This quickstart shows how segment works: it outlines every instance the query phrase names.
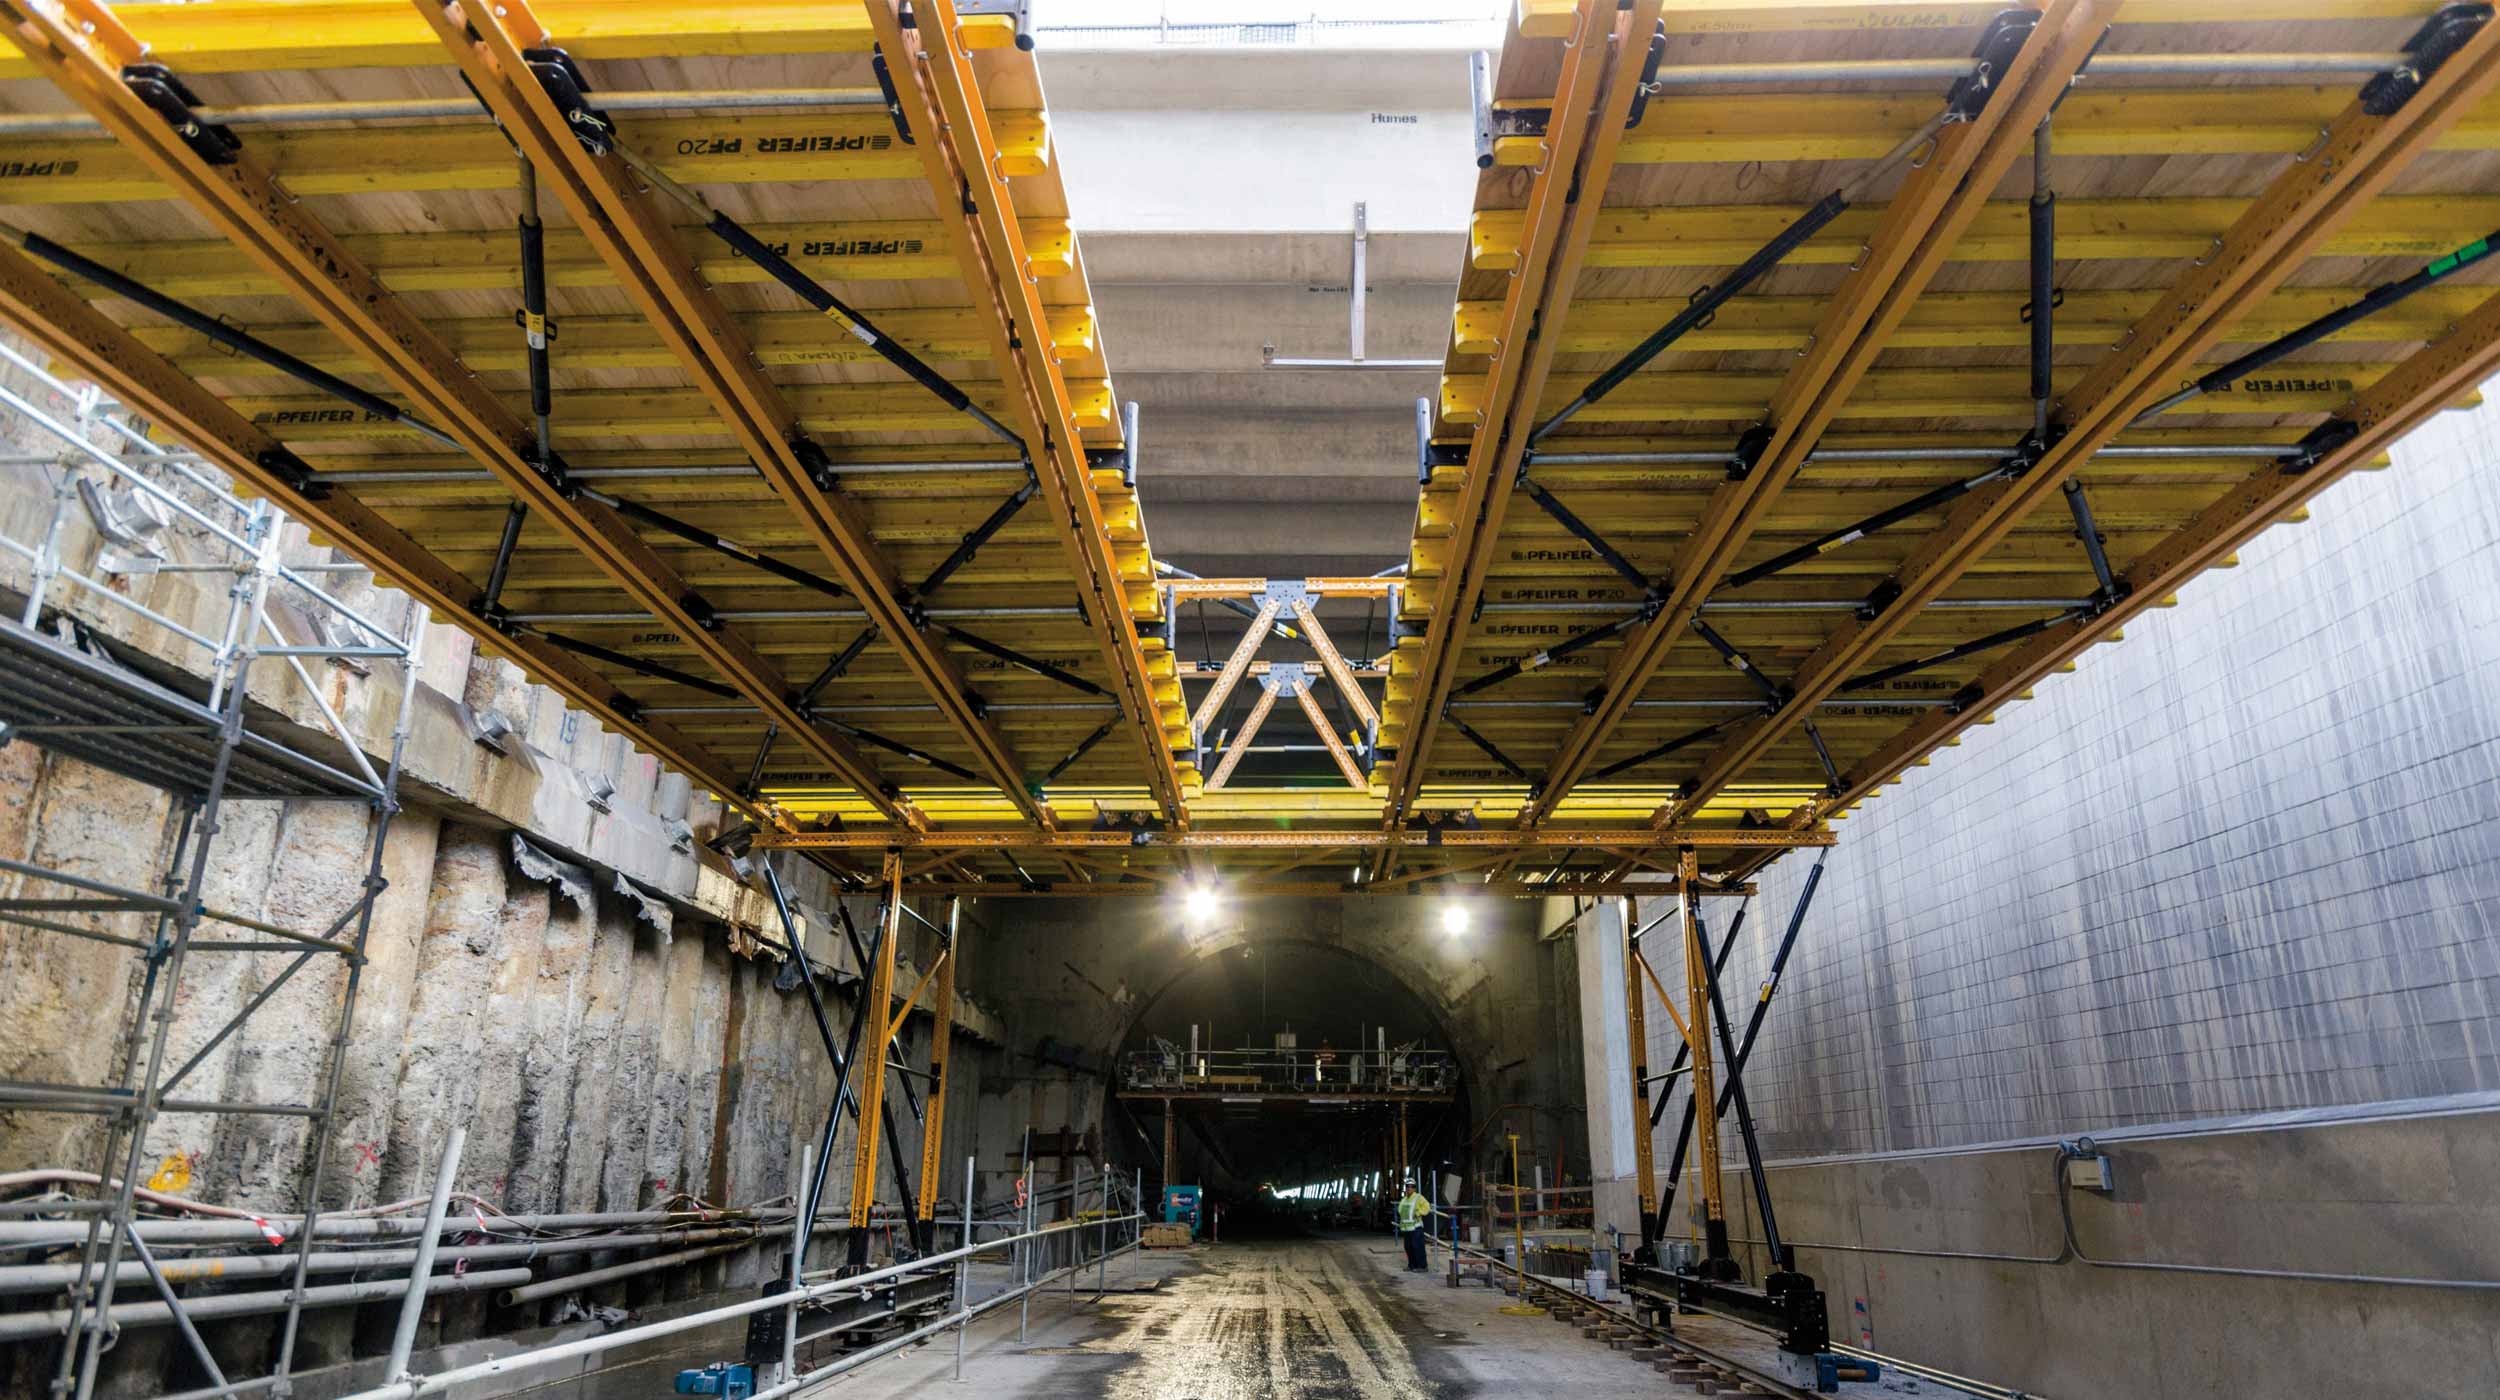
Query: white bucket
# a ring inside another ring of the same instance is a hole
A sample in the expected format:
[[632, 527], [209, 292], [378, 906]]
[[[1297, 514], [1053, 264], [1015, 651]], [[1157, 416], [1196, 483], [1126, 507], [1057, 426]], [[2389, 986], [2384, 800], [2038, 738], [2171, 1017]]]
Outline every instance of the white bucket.
[[1608, 1299], [1608, 1274], [1605, 1269], [1593, 1268], [1586, 1271], [1585, 1282], [1587, 1295], [1593, 1300], [1602, 1302]]

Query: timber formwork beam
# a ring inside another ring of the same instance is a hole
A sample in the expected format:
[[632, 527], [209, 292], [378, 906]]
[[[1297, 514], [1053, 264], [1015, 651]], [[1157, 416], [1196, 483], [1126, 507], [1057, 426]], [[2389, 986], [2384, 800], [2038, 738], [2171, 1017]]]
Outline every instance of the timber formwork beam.
[[918, 135], [913, 144], [979, 310], [987, 313], [993, 361], [1001, 368], [1045, 511], [1061, 533], [1080, 600], [1146, 772], [1148, 789], [1166, 821], [1185, 826], [1190, 817], [1174, 748], [1188, 737], [1167, 731], [1146, 657], [1133, 624], [1067, 380], [1045, 347], [1053, 344], [1048, 319], [994, 125], [971, 60], [971, 34], [952, 0], [915, 0], [908, 30], [900, 0], [868, 0], [867, 9], [894, 84], [900, 122]]
[[1977, 75], [1993, 85], [1973, 111], [1958, 85], [1946, 109], [1961, 116], [1936, 130], [1933, 153], [1913, 170], [1887, 205], [1850, 278], [1833, 297], [1809, 340], [1805, 355], [1783, 380], [1764, 419], [1732, 457], [1731, 479], [1717, 488], [1662, 584], [1663, 604], [1618, 652], [1595, 704], [1566, 738], [1521, 819], [1528, 824], [1547, 818], [1591, 769], [1671, 652], [1691, 636], [1705, 601], [1733, 569], [1742, 550], [1769, 518], [1786, 488], [1944, 263], [1951, 251], [2095, 49], [2117, 7], [2117, 0], [2050, 0], [2036, 12], [2008, 12], [1997, 24], [2025, 24], [2019, 48], [2000, 72]]
[[1591, 241], [1595, 212], [1611, 174], [1659, 20], [1660, 0], [1638, 0], [1627, 9], [1585, 0], [1572, 13], [1550, 122], [1527, 201], [1526, 234], [1505, 296], [1481, 415], [1469, 443], [1451, 533], [1458, 546], [1438, 581], [1416, 670], [1411, 713], [1390, 783], [1383, 819], [1392, 828], [1402, 822], [1421, 793], [1429, 769], [1433, 738], [1463, 661], [1470, 621], [1492, 566], [1522, 454], [1557, 351], [1570, 297]]
[[[546, 58], [561, 42], [522, 0], [486, 6], [469, 1], [453, 7], [420, 6], [467, 81], [565, 204], [579, 228], [794, 518], [821, 551], [885, 644], [895, 651], [975, 758], [974, 768], [1028, 817], [1047, 826], [1049, 811], [1026, 789], [1022, 767], [943, 645], [923, 632], [906, 589], [878, 549], [863, 514], [838, 492], [822, 451], [805, 433], [785, 393], [763, 373], [743, 332], [703, 281], [642, 176], [614, 147], [614, 132], [599, 132], [571, 87], [572, 111], [559, 104], [556, 86], [540, 77]], [[786, 697], [778, 696], [774, 722], [815, 745], [838, 742]], [[828, 316], [826, 334], [839, 336], [856, 324]]]
[[[60, 8], [13, 10], [10, 37], [39, 73], [90, 115], [209, 224], [263, 267], [325, 326], [387, 378], [422, 418], [480, 462], [641, 606], [679, 631], [709, 664], [768, 714], [793, 720], [778, 672], [748, 640], [710, 616], [709, 605], [613, 513], [569, 497], [557, 476], [534, 463], [532, 428], [469, 373], [423, 322], [399, 302], [229, 132], [169, 119], [147, 103], [121, 75], [146, 58], [146, 49], [100, 2], [72, 0]], [[917, 815], [850, 745], [819, 734], [807, 742], [814, 755], [879, 810], [909, 822]], [[601, 705], [595, 687], [584, 686], [583, 700], [611, 721], [636, 721], [640, 711], [610, 686]], [[541, 672], [588, 680], [575, 663]], [[449, 614], [467, 617], [475, 598], [464, 598]], [[700, 766], [707, 775], [723, 771], [718, 761]], [[524, 644], [506, 638], [505, 652]], [[734, 794], [734, 778], [718, 789]]]
[[385, 520], [348, 490], [313, 485], [283, 445], [15, 250], [0, 247], [0, 315], [121, 402], [162, 425], [249, 488], [278, 503], [317, 535], [348, 546], [384, 580], [439, 616], [456, 622], [492, 652], [507, 658], [664, 761], [756, 817], [762, 812], [738, 798], [735, 771], [729, 764], [643, 708], [618, 687], [550, 643], [490, 627], [472, 610], [483, 589]]
[[[2348, 216], [2384, 190], [2414, 157], [2432, 148], [2500, 85], [2500, 24], [2485, 22], [2439, 56], [2371, 81], [2243, 213], [2226, 234], [2132, 327], [2120, 350], [2104, 358], [2057, 402], [2051, 441], [2020, 477], [1966, 498], [1894, 571], [1857, 616], [1832, 633], [1803, 663], [1790, 683], [1791, 701], [1776, 713], [1743, 728], [1706, 761], [1680, 802], [1659, 812], [1661, 825], [1698, 809], [1781, 742], [1815, 706], [1859, 677], [1878, 653], [2036, 508], [2051, 506], [2067, 480], [2174, 386], [2197, 379], [2196, 361], [2318, 250]], [[1836, 796], [1809, 810], [1802, 819], [1815, 821], [1838, 804]]]

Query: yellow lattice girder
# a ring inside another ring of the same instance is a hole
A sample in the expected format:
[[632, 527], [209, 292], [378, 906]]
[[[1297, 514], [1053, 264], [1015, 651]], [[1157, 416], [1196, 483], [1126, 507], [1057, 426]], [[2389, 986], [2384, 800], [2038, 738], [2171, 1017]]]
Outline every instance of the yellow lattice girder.
[[[848, 432], [961, 432], [964, 417], [915, 384], [790, 385], [783, 388], [807, 430], [834, 436]], [[564, 395], [562, 419], [567, 436], [578, 439], [643, 435], [722, 436], [727, 430], [706, 398], [695, 389], [619, 390], [575, 390]], [[360, 439], [401, 442], [417, 440], [408, 430], [322, 395], [231, 398], [235, 410], [289, 442]], [[1117, 430], [1109, 384], [1096, 380], [1070, 384], [1081, 430], [1109, 433]], [[960, 385], [972, 399], [996, 412], [1004, 397], [995, 382]]]
[[[630, 316], [556, 317], [555, 363], [562, 370], [672, 368], [675, 362], [642, 318]], [[812, 312], [774, 312], [737, 317], [760, 360], [767, 365], [883, 363], [872, 349]], [[954, 361], [987, 359], [988, 345], [971, 308], [884, 311], [876, 316], [878, 328], [925, 358]], [[135, 327], [137, 338], [195, 376], [266, 376], [276, 373], [223, 349], [197, 333], [167, 324]], [[435, 327], [467, 365], [480, 371], [525, 369], [525, 343], [510, 319], [480, 319], [438, 322]], [[320, 326], [308, 325], [253, 326], [253, 335], [334, 373], [367, 369]], [[1092, 357], [1097, 349], [1094, 317], [1089, 307], [1059, 307], [1050, 318], [1055, 347], [1065, 358]]]
[[[1596, 212], [1588, 265], [1608, 268], [1729, 266], [1742, 261], [1805, 212], [1802, 206], [1763, 205], [1603, 209]], [[2245, 201], [2218, 198], [2114, 199], [2061, 198], [2057, 209], [2059, 261], [2193, 257], [2204, 253], [2245, 207]], [[2500, 198], [2451, 195], [2386, 196], [2359, 209], [2339, 225], [2321, 250], [2325, 256], [2435, 257], [2500, 224]], [[2026, 211], [2022, 201], [1997, 201], [1983, 207], [1947, 256], [1954, 261], [2019, 261], [2027, 256]], [[1786, 266], [1844, 266], [1855, 260], [1883, 211], [1862, 206], [1845, 212], [1783, 260]], [[1478, 270], [1503, 271], [1515, 265], [1524, 217], [1518, 210], [1477, 210], [1470, 228], [1470, 264]]]
[[[621, 139], [673, 178], [693, 185], [915, 179], [919, 163], [884, 114], [841, 113], [734, 115], [620, 121]], [[482, 125], [373, 131], [316, 129], [252, 132], [248, 146], [298, 196], [509, 189], [513, 180], [513, 149], [491, 126]], [[138, 156], [110, 141], [22, 139], [0, 143], [0, 202], [36, 205], [161, 200], [170, 196]], [[1050, 167], [1050, 134], [1042, 112], [995, 112], [1003, 168], [1011, 175], [1037, 175]]]
[[[956, 272], [938, 224], [926, 221], [759, 223], [750, 230], [812, 275], [834, 282], [934, 279], [951, 280]], [[343, 235], [340, 241], [398, 293], [518, 288], [518, 234], [509, 229], [465, 232]], [[185, 299], [282, 295], [274, 279], [244, 261], [222, 240], [123, 243], [77, 250], [167, 294]], [[550, 287], [612, 287], [615, 277], [577, 232], [558, 226], [545, 231], [545, 252]], [[769, 282], [769, 274], [722, 246], [702, 228], [679, 230], [702, 276], [717, 285]], [[1024, 225], [1033, 276], [1044, 278], [1066, 277], [1074, 272], [1074, 234], [1063, 219], [1036, 219]]]
[[[215, 4], [132, 4], [116, 6], [114, 13], [159, 60], [187, 74], [372, 67], [430, 67], [442, 63], [442, 45], [405, 0], [221, 0]], [[551, 0], [534, 8], [575, 58], [587, 60], [652, 59], [819, 53], [867, 53], [875, 38], [863, 8], [811, 0]], [[1014, 42], [1013, 21], [1003, 15], [966, 19], [966, 43], [975, 48], [1004, 48]], [[33, 67], [13, 50], [0, 59], [0, 79], [36, 76]]]
[[[1623, 139], [1618, 163], [1629, 165], [1874, 159], [1886, 154], [1936, 112], [1936, 93], [1890, 94], [1744, 94], [1653, 98], [1640, 125]], [[2293, 154], [2315, 145], [2320, 130], [2352, 102], [2351, 86], [2320, 84], [2175, 90], [2132, 89], [2076, 92], [2058, 112], [2057, 152], [2062, 157]], [[2451, 152], [2500, 149], [2500, 100], [2477, 105], [2433, 147]], [[1495, 143], [1497, 165], [1534, 165], [1540, 143], [1533, 138], [1507, 138]]]

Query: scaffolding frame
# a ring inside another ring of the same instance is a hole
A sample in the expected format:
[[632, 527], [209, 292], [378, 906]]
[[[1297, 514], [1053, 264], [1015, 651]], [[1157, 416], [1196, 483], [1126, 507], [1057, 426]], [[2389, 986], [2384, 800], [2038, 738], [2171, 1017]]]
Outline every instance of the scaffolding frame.
[[[62, 443], [59, 455], [10, 458], [49, 477], [53, 505], [37, 543], [0, 538], [30, 569], [24, 607], [0, 624], [0, 740], [19, 738], [167, 792], [180, 813], [154, 891], [129, 888], [27, 861], [0, 860], [15, 884], [0, 902], [0, 923], [129, 948], [144, 964], [122, 1025], [117, 1068], [105, 1086], [0, 1080], [0, 1106], [31, 1112], [103, 1116], [92, 1199], [39, 1199], [36, 1211], [86, 1217], [52, 1389], [56, 1396], [87, 1400], [118, 1331], [111, 1318], [126, 1247], [143, 1269], [189, 1352], [212, 1382], [199, 1396], [285, 1391], [295, 1352], [355, 1008], [403, 766], [426, 610], [412, 599], [403, 632], [395, 634], [313, 580], [324, 567], [291, 565], [280, 555], [288, 518], [265, 501], [245, 501], [195, 466], [207, 459], [159, 447], [93, 386], [70, 386], [13, 349], [0, 345], [0, 358], [77, 404], [69, 423], [3, 386], [0, 405]], [[136, 1228], [137, 1187], [150, 1128], [165, 1114], [301, 1117], [310, 1136], [300, 1169], [301, 1203], [274, 1367], [268, 1376], [229, 1381]], [[205, 903], [205, 884], [228, 802], [329, 801], [363, 803], [370, 812], [364, 877], [356, 896], [316, 934]], [[146, 499], [196, 530], [219, 560], [159, 566], [153, 572], [232, 574], [224, 618], [214, 635], [187, 626], [71, 565], [62, 541], [81, 484], [103, 483]], [[321, 956], [341, 958], [345, 969], [314, 1101], [300, 1104], [172, 1097], [175, 1089]], [[291, 953], [295, 955], [178, 1066], [169, 1065], [181, 981], [192, 953]], [[173, 635], [205, 656], [205, 696], [194, 696], [121, 663], [68, 607], [72, 590]], [[356, 664], [395, 659], [403, 668], [385, 766], [378, 771], [304, 663], [308, 657]], [[283, 660], [345, 758], [343, 767], [307, 752], [278, 724], [253, 714], [249, 689], [256, 663]], [[311, 619], [323, 641], [295, 644], [280, 633], [269, 606], [280, 590]], [[148, 937], [126, 937], [64, 921], [61, 915], [148, 915]], [[99, 429], [119, 435], [138, 455], [121, 457], [93, 441]], [[212, 924], [246, 936], [200, 936]], [[171, 489], [150, 472], [166, 472], [186, 490]]]

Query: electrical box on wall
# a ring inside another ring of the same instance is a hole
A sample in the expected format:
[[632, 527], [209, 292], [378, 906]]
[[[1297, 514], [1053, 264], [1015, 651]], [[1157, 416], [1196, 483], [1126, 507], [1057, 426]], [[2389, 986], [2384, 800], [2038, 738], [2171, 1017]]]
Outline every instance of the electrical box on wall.
[[2106, 1154], [2069, 1155], [2063, 1163], [2068, 1186], [2108, 1193], [2114, 1189], [2114, 1176], [2110, 1159]]

